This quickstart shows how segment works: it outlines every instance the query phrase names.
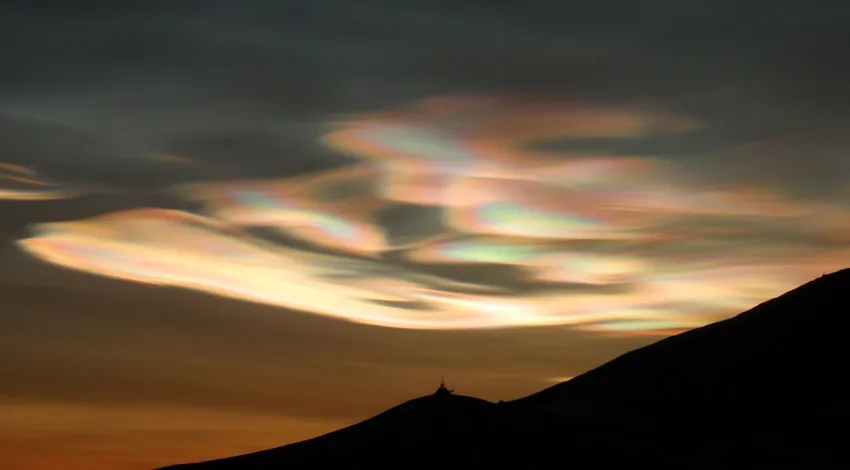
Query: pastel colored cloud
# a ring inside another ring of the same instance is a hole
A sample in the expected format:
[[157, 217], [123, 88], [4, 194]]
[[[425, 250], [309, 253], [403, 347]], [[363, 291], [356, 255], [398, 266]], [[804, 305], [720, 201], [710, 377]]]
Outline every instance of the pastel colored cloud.
[[[337, 123], [337, 129], [325, 137], [324, 142], [331, 147], [389, 167], [463, 175], [528, 179], [550, 179], [552, 169], [561, 168], [561, 157], [530, 150], [530, 144], [568, 138], [619, 137], [634, 137], [662, 132], [680, 132], [693, 128], [693, 124], [683, 119], [644, 109], [630, 109], [596, 106], [574, 102], [557, 103], [537, 101], [518, 96], [481, 96], [477, 97], [443, 97], [419, 102], [406, 107], [365, 114]], [[576, 160], [582, 155], [570, 155]]]
[[491, 293], [450, 293], [447, 289], [454, 283], [429, 276], [385, 265], [350, 258], [297, 251], [264, 244], [231, 231], [215, 220], [175, 211], [148, 209], [123, 212], [78, 221], [41, 224], [33, 227], [33, 236], [17, 242], [22, 249], [42, 259], [65, 267], [137, 282], [185, 287], [221, 295], [348, 319], [357, 322], [401, 328], [473, 328], [569, 321], [565, 318], [555, 321], [552, 302], [536, 303], [537, 298], [508, 297]]
[[[739, 311], [818, 275], [850, 264], [850, 213], [847, 206], [788, 198], [779, 188], [716, 185], [709, 190], [689, 186], [677, 167], [658, 159], [628, 155], [596, 155], [591, 152], [541, 152], [535, 143], [561, 139], [616, 138], [639, 139], [695, 129], [690, 120], [647, 109], [602, 107], [581, 103], [543, 103], [518, 96], [441, 97], [405, 107], [355, 116], [338, 123], [323, 142], [362, 160], [354, 165], [294, 177], [193, 183], [175, 188], [177, 194], [203, 203], [203, 215], [153, 209], [122, 212], [78, 221], [38, 225], [18, 246], [33, 255], [62, 266], [138, 282], [176, 286], [374, 325], [415, 329], [459, 329], [562, 325], [593, 331], [632, 334], [662, 334], [698, 326]], [[514, 270], [500, 285], [451, 277], [452, 267], [463, 265]], [[306, 248], [259, 238], [258, 227], [306, 242]], [[28, 177], [24, 169], [6, 168], [7, 173]], [[440, 264], [444, 268], [441, 277], [432, 273]]]
[[[466, 285], [379, 262], [288, 249], [253, 240], [215, 220], [175, 211], [149, 209], [123, 212], [78, 221], [41, 224], [33, 227], [34, 236], [19, 241], [19, 247], [37, 257], [65, 267], [137, 282], [184, 287], [221, 295], [381, 326], [418, 329], [456, 329], [543, 325], [569, 325], [592, 330], [616, 329], [620, 331], [669, 325], [683, 327], [701, 325], [718, 312], [744, 307], [765, 291], [778, 290], [800, 273], [791, 266], [784, 269], [774, 263], [744, 267], [731, 265], [723, 258], [701, 266], [697, 264], [673, 269], [676, 259], [635, 270], [627, 289], [612, 293], [589, 289], [519, 293]], [[823, 267], [837, 254], [846, 258], [850, 250], [823, 254], [816, 266]]]
[[4, 199], [11, 200], [41, 200], [62, 199], [76, 196], [75, 192], [69, 191], [42, 179], [38, 175], [35, 171], [21, 166], [4, 163], [0, 163], [0, 200]]
[[313, 253], [278, 247], [248, 238], [215, 220], [176, 211], [144, 209], [106, 215], [77, 221], [41, 224], [33, 227], [33, 236], [17, 242], [23, 250], [43, 260], [73, 269], [143, 283], [184, 287], [235, 298], [268, 304], [380, 326], [420, 329], [460, 329], [539, 325], [590, 324], [600, 321], [647, 316], [639, 289], [617, 297], [601, 293], [539, 292], [519, 294], [486, 287], [464, 284], [381, 263], [340, 256]]
[[388, 248], [389, 243], [374, 217], [374, 213], [386, 204], [373, 194], [376, 183], [377, 174], [373, 168], [366, 166], [355, 166], [304, 177], [279, 179], [198, 183], [184, 186], [178, 190], [184, 197], [205, 202], [205, 212], [217, 219], [239, 226], [268, 227], [320, 246], [348, 253], [371, 256]]
[[442, 240], [422, 245], [406, 252], [406, 257], [413, 261], [423, 263], [455, 263], [500, 264], [518, 266], [526, 269], [537, 281], [600, 285], [638, 281], [635, 277], [649, 261], [626, 253], [593, 253], [563, 244], [543, 242], [521, 238], [501, 237], [477, 237], [473, 236]]
[[575, 154], [559, 155], [532, 150], [532, 144], [565, 138], [630, 137], [688, 130], [693, 126], [683, 120], [647, 110], [595, 107], [579, 103], [542, 103], [516, 97], [483, 96], [428, 99], [408, 107], [357, 116], [342, 122], [322, 140], [326, 145], [378, 165], [384, 172], [380, 193], [384, 198], [399, 202], [448, 206], [468, 204], [470, 188], [459, 188], [468, 178], [477, 181], [483, 179], [539, 181], [568, 186], [598, 185], [615, 179], [634, 181], [639, 175], [655, 171], [658, 162], [628, 157], [608, 158]]

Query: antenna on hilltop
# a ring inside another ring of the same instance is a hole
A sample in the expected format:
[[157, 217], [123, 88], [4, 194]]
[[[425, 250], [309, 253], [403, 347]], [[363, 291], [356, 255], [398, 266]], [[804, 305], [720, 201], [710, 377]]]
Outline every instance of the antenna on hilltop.
[[441, 377], [440, 385], [434, 394], [438, 396], [447, 396], [453, 394], [454, 390], [447, 387], [444, 377]]

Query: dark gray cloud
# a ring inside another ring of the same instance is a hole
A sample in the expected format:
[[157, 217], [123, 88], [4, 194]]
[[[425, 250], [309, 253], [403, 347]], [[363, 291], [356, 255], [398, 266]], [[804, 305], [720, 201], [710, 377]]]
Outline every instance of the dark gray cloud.
[[630, 96], [727, 85], [795, 91], [793, 99], [832, 102], [821, 94], [842, 84], [844, 42], [840, 40], [847, 14], [838, 2], [747, 2], [681, 3], [659, 0], [637, 4], [622, 1], [572, 2], [569, 7], [553, 2], [538, 2], [537, 6], [478, 2], [439, 3], [366, 1], [354, 3], [327, 0], [315, 2], [214, 2], [177, 8], [155, 2], [142, 7], [79, 9], [60, 8], [7, 15], [4, 85], [39, 94], [100, 96], [115, 105], [185, 108], [189, 104], [259, 116], [303, 115], [307, 111], [336, 111], [345, 106], [375, 106], [411, 94], [460, 89], [544, 88], [559, 92]]
[[[0, 52], [5, 60], [0, 76], [0, 110], [20, 116], [36, 116], [88, 132], [119, 147], [90, 152], [102, 169], [100, 154], [136, 155], [151, 152], [184, 152], [200, 158], [229, 159], [228, 168], [238, 173], [252, 167], [283, 174], [338, 163], [339, 159], [313, 145], [327, 117], [341, 112], [391, 106], [408, 99], [444, 92], [531, 91], [584, 100], [649, 102], [693, 114], [709, 122], [708, 131], [687, 137], [672, 148], [680, 159], [692, 153], [701, 173], [736, 165], [707, 159], [720, 148], [796, 132], [815, 133], [805, 149], [808, 158], [837, 159], [817, 137], [828, 128], [843, 146], [850, 118], [845, 90], [850, 74], [844, 60], [850, 49], [843, 39], [850, 18], [841, 2], [825, 0], [810, 2], [678, 2], [663, 0], [636, 3], [619, 0], [522, 5], [512, 2], [319, 1], [275, 1], [155, 2], [121, 6], [97, 1], [71, 7], [59, 2], [4, 4], [0, 22]], [[173, 168], [142, 169], [122, 163], [136, 178], [156, 182], [155, 173], [174, 175]], [[792, 162], [771, 166], [771, 172], [799, 175]], [[811, 168], [808, 175], [825, 175], [830, 165]], [[84, 160], [76, 158], [65, 166], [86, 167]]]

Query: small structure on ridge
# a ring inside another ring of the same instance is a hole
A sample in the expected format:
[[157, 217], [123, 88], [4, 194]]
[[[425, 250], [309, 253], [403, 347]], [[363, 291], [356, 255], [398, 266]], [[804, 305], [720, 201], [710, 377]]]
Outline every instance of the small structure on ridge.
[[454, 390], [452, 389], [447, 388], [446, 384], [445, 379], [441, 377], [441, 381], [439, 386], [438, 388], [434, 393], [435, 396], [451, 396], [454, 392]]

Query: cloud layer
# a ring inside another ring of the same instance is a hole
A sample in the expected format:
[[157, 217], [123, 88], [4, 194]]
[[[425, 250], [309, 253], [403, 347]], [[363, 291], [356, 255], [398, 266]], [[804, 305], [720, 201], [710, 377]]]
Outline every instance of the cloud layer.
[[[322, 142], [362, 162], [296, 177], [187, 183], [173, 188], [175, 196], [202, 203], [199, 215], [173, 210], [135, 209], [76, 221], [45, 223], [32, 227], [33, 235], [17, 243], [24, 251], [54, 264], [132, 281], [189, 288], [378, 326], [418, 329], [467, 329], [569, 324], [586, 330], [663, 331], [698, 326], [777, 294], [816, 273], [839, 269], [850, 260], [850, 214], [841, 205], [785, 197], [776, 187], [725, 185], [704, 189], [684, 184], [678, 167], [660, 158], [570, 151], [535, 150], [535, 145], [552, 141], [574, 143], [601, 138], [640, 140], [662, 134], [695, 132], [699, 127], [694, 120], [651, 109], [599, 107], [584, 103], [534, 101], [522, 96], [442, 96], [397, 109], [349, 116], [326, 135]], [[517, 276], [499, 285], [427, 273], [430, 266], [449, 264], [519, 268]], [[404, 229], [412, 218], [383, 221], [382, 210], [427, 208], [437, 215], [401, 239], [391, 237], [392, 227]]]

